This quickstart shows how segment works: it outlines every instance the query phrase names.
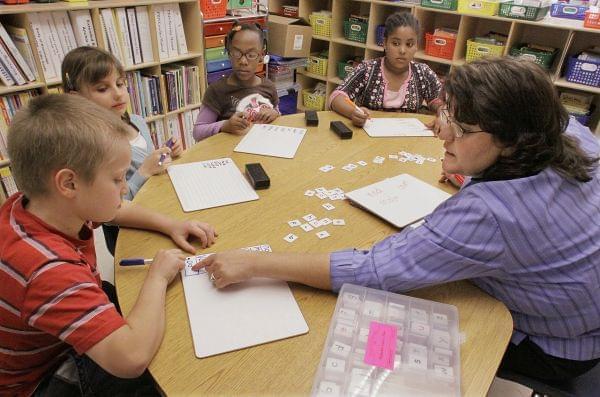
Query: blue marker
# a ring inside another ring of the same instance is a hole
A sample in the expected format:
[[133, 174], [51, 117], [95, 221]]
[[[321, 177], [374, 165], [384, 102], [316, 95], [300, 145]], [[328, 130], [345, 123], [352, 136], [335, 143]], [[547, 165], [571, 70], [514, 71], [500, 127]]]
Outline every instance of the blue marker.
[[150, 264], [153, 262], [153, 259], [135, 258], [129, 258], [127, 259], [122, 259], [119, 263], [120, 266], [138, 266]]

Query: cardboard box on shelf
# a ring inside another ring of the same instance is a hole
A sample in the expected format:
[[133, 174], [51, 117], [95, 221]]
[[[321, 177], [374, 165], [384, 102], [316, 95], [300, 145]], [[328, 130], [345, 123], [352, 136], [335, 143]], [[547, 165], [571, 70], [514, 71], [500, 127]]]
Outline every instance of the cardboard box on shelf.
[[309, 57], [312, 38], [312, 28], [306, 24], [303, 20], [295, 18], [289, 18], [276, 15], [270, 15], [268, 19], [269, 38], [268, 45], [268, 52], [277, 55], [284, 57]]

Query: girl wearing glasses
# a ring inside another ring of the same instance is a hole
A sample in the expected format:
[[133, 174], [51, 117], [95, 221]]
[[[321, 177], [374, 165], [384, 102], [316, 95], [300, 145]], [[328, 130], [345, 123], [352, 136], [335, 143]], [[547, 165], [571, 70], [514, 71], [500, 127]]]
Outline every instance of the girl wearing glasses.
[[255, 75], [257, 67], [265, 55], [266, 41], [262, 30], [258, 24], [240, 24], [236, 22], [227, 36], [226, 45], [233, 71], [230, 76], [224, 77], [209, 86], [204, 96], [194, 128], [193, 133], [195, 140], [199, 141], [222, 131], [240, 135], [246, 133], [253, 123], [271, 123], [279, 116], [278, 105], [279, 99], [274, 84], [269, 80], [259, 78]]
[[370, 116], [369, 109], [374, 110], [409, 112], [418, 112], [424, 101], [430, 110], [435, 112], [442, 102], [438, 97], [441, 89], [441, 84], [435, 73], [426, 64], [413, 61], [418, 45], [419, 22], [414, 16], [407, 12], [391, 14], [385, 21], [384, 46], [385, 53], [384, 57], [364, 61], [359, 65], [346, 77], [344, 81], [331, 95], [328, 101], [328, 108], [350, 119], [355, 126], [362, 127]]
[[421, 226], [405, 229], [377, 243], [369, 249], [350, 249], [324, 254], [272, 254], [231, 251], [214, 255], [200, 263], [213, 277], [218, 288], [254, 277], [272, 277], [338, 291], [344, 282], [401, 293], [430, 285], [467, 279], [506, 305], [512, 314], [514, 325], [513, 336], [501, 364], [503, 368], [544, 380], [568, 380], [586, 372], [600, 362], [600, 197], [599, 143], [587, 128], [568, 116], [548, 75], [541, 67], [529, 61], [506, 58], [485, 58], [453, 69], [445, 84], [447, 107], [441, 113], [439, 138], [444, 141], [445, 154], [442, 168], [447, 172], [470, 176], [464, 187], [427, 216]]

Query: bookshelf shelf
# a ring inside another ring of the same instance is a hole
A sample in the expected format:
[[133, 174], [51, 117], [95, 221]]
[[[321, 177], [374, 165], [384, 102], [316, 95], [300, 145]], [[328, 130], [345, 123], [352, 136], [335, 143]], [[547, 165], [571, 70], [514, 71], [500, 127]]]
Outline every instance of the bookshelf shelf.
[[[159, 61], [161, 65], [163, 65], [171, 63], [184, 61], [191, 60], [197, 58], [202, 58], [203, 56], [201, 52], [190, 52], [187, 54], [185, 54]], [[141, 67], [136, 67], [137, 70]]]
[[308, 70], [302, 69], [298, 69], [298, 71], [297, 72], [308, 77], [318, 80], [327, 82], [327, 76], [320, 75], [313, 73], [306, 71]]
[[[416, 16], [421, 26], [418, 51], [415, 56], [417, 60], [427, 63], [436, 71], [440, 70], [446, 74], [449, 70], [465, 63], [466, 41], [472, 37], [492, 31], [502, 32], [508, 35], [505, 56], [513, 46], [523, 42], [530, 42], [559, 49], [559, 53], [549, 72], [556, 87], [562, 91], [569, 90], [594, 95], [595, 110], [591, 118], [590, 127], [600, 137], [600, 88], [567, 82], [562, 75], [565, 71], [568, 58], [591, 46], [600, 44], [600, 29], [585, 28], [582, 21], [548, 16], [540, 21], [531, 21], [512, 19], [499, 16], [489, 16], [468, 14], [426, 7], [414, 3], [379, 0], [330, 0], [322, 2], [316, 2], [312, 0], [269, 0], [269, 11], [279, 14], [283, 5], [298, 5], [299, 17], [308, 20], [311, 13], [323, 9], [331, 11], [331, 27], [332, 37], [313, 35], [312, 52], [329, 49], [329, 61], [326, 96], [330, 95], [340, 82], [337, 78], [337, 63], [358, 56], [368, 59], [382, 56], [384, 48], [376, 44], [376, 26], [384, 23], [387, 16], [394, 12], [410, 12]], [[446, 27], [458, 30], [455, 49], [452, 59], [439, 58], [425, 54], [425, 32], [432, 32], [439, 27]], [[347, 40], [343, 35], [343, 20], [353, 13], [370, 16], [366, 44]], [[303, 88], [310, 88], [323, 79], [319, 76], [301, 72]], [[299, 99], [300, 106], [303, 100]]]
[[196, 109], [200, 107], [201, 105], [201, 103], [197, 103], [189, 105], [186, 106], [167, 113], [166, 116], [170, 116], [175, 115], [188, 111]]
[[126, 71], [134, 71], [147, 68], [154, 67], [160, 65], [160, 63], [158, 62], [148, 62], [146, 63], [141, 63], [124, 67], [125, 72]]
[[0, 85], [0, 96], [8, 94], [20, 92], [26, 90], [41, 88], [45, 86], [46, 84], [42, 82], [33, 82], [32, 83], [24, 84], [26, 85], [12, 86], [8, 87], [3, 85]]

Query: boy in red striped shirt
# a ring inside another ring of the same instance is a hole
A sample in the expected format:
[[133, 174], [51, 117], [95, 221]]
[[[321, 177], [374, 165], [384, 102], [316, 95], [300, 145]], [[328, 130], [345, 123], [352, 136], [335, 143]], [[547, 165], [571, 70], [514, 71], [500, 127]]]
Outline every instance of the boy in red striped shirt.
[[194, 248], [186, 239], [197, 236], [205, 247], [214, 243], [215, 231], [210, 225], [195, 221], [177, 221], [121, 200], [126, 191], [125, 173], [130, 163], [130, 151], [127, 142], [127, 126], [110, 112], [76, 95], [45, 95], [34, 99], [13, 120], [8, 136], [8, 146], [13, 174], [22, 193], [13, 194], [0, 209], [0, 391], [0, 395], [158, 395], [146, 368], [159, 347], [164, 332], [166, 287], [183, 267], [184, 254], [178, 249], [160, 250], [155, 257], [135, 305], [127, 317], [123, 318], [104, 292], [96, 264], [92, 227], [110, 221], [119, 225], [158, 231], [170, 236], [181, 248], [194, 253]]

